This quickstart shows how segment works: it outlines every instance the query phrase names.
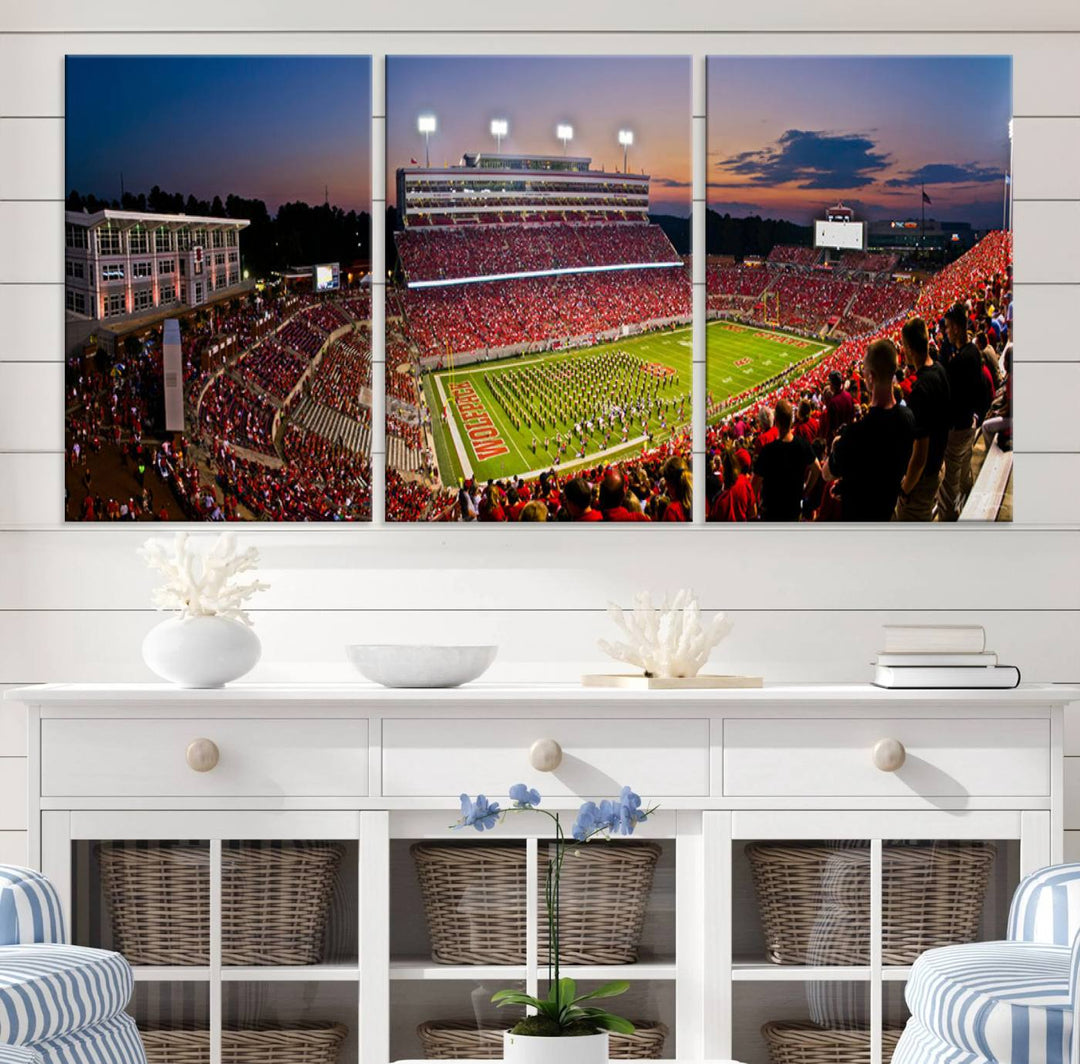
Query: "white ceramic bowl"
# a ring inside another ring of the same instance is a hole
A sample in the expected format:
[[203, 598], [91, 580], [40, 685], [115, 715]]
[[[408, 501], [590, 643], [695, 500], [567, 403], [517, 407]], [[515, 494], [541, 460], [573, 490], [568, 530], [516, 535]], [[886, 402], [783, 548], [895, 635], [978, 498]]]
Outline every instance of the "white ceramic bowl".
[[482, 645], [469, 646], [433, 645], [348, 645], [346, 651], [350, 662], [367, 679], [386, 687], [397, 688], [441, 688], [456, 687], [475, 679], [484, 673], [495, 659], [499, 647]]

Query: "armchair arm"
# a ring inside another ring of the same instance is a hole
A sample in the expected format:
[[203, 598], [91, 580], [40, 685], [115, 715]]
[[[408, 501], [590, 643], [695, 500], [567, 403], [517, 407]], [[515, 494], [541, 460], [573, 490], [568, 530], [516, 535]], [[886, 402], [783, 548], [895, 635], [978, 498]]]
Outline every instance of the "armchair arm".
[[1024, 878], [1014, 893], [1010, 909], [1007, 937], [1011, 940], [1037, 942], [1050, 945], [1071, 946], [1080, 930], [1080, 863], [1068, 863], [1040, 869]]
[[34, 870], [8, 865], [0, 865], [0, 946], [40, 943], [65, 943], [65, 934], [62, 905], [56, 890], [44, 875]]

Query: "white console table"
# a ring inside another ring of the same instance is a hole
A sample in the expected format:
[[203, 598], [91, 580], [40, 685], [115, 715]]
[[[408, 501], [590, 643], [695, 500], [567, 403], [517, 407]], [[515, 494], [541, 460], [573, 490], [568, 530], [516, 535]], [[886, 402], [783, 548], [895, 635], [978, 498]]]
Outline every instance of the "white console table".
[[[881, 1026], [903, 1022], [902, 989], [909, 970], [882, 962], [882, 847], [893, 840], [992, 840], [998, 849], [980, 934], [1001, 937], [1010, 892], [1022, 874], [1062, 857], [1062, 722], [1064, 705], [1080, 697], [1078, 688], [1043, 686], [996, 692], [887, 692], [866, 686], [640, 693], [539, 685], [487, 686], [439, 691], [392, 691], [366, 686], [238, 686], [217, 691], [185, 691], [162, 686], [43, 685], [9, 693], [29, 707], [31, 855], [59, 886], [78, 942], [108, 946], [110, 932], [98, 898], [93, 851], [97, 841], [193, 840], [210, 849], [211, 892], [208, 965], [137, 967], [136, 1011], [156, 1019], [173, 1008], [211, 1030], [212, 1064], [218, 1064], [221, 1027], [261, 1019], [336, 1019], [352, 1029], [342, 1062], [370, 1064], [422, 1056], [414, 1028], [424, 1020], [468, 1017], [506, 982], [536, 989], [546, 976], [533, 945], [523, 966], [445, 965], [432, 962], [408, 848], [415, 839], [477, 842], [476, 832], [450, 834], [460, 791], [498, 796], [519, 780], [539, 788], [546, 804], [572, 809], [584, 798], [614, 796], [624, 782], [661, 808], [640, 831], [663, 845], [638, 963], [571, 968], [578, 981], [625, 978], [633, 984], [621, 1010], [668, 1024], [667, 1056], [689, 1061], [733, 1058], [753, 1064], [767, 1060], [759, 1030], [765, 1020], [805, 1017], [808, 988], [822, 982], [846, 983], [865, 1007], [872, 1038], [866, 1064], [881, 1064]], [[220, 882], [223, 841], [328, 838], [346, 842], [344, 904], [334, 908], [327, 963], [306, 967], [228, 967], [221, 963]], [[765, 955], [745, 850], [748, 841], [847, 840], [870, 849], [870, 938], [867, 965], [840, 968], [772, 964]], [[482, 839], [518, 840], [534, 869], [542, 818], [515, 818]], [[530, 747], [540, 739], [555, 740], [557, 768], [543, 773], [530, 765]]]

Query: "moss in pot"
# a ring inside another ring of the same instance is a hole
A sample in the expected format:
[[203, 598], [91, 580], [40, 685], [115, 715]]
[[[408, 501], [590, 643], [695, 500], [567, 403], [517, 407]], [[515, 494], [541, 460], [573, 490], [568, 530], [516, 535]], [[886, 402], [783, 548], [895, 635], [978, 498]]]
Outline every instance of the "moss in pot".
[[541, 809], [539, 792], [519, 783], [508, 791], [512, 804], [507, 810], [479, 794], [474, 801], [466, 794], [461, 794], [461, 817], [454, 828], [470, 826], [481, 832], [492, 829], [510, 813], [537, 813], [549, 817], [555, 827], [555, 855], [546, 868], [545, 901], [550, 949], [548, 965], [549, 991], [543, 999], [515, 989], [500, 990], [491, 999], [498, 1006], [523, 1006], [533, 1011], [504, 1034], [504, 1060], [511, 1064], [608, 1064], [608, 1032], [632, 1034], [635, 1026], [628, 1020], [605, 1011], [594, 1002], [624, 994], [630, 986], [627, 981], [613, 981], [579, 996], [574, 980], [560, 976], [559, 915], [561, 873], [569, 846], [583, 844], [594, 838], [632, 834], [636, 825], [645, 821], [655, 808], [641, 809], [641, 799], [627, 786], [616, 800], [587, 801], [580, 807], [572, 832], [572, 841], [565, 837], [559, 813]]

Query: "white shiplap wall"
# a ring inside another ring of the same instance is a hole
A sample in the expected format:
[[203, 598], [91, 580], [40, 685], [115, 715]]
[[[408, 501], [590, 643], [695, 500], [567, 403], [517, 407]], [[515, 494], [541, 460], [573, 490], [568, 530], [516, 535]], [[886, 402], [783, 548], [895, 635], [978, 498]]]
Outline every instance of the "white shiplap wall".
[[[63, 64], [64, 54], [353, 53], [374, 55], [375, 195], [382, 196], [382, 55], [397, 53], [686, 54], [693, 63], [695, 212], [700, 233], [704, 184], [704, 57], [708, 54], [1012, 54], [1014, 64], [1017, 351], [1015, 517], [1013, 526], [616, 529], [408, 527], [244, 529], [262, 550], [272, 589], [260, 601], [256, 620], [265, 648], [257, 679], [343, 679], [343, 643], [414, 638], [491, 639], [503, 645], [500, 666], [567, 678], [596, 660], [605, 602], [641, 588], [697, 587], [707, 607], [732, 611], [737, 629], [722, 651], [728, 666], [779, 680], [863, 680], [883, 622], [927, 619], [985, 622], [992, 645], [1033, 680], [1080, 681], [1074, 648], [1080, 631], [1080, 444], [1076, 430], [1080, 364], [1074, 324], [1080, 279], [1080, 7], [1057, 0], [956, 2], [915, 0], [905, 5], [871, 5], [852, 0], [779, 0], [769, 5], [548, 0], [544, 5], [327, 2], [305, 6], [290, 0], [194, 0], [170, 8], [127, 1], [42, 0], [0, 6], [0, 686], [40, 681], [147, 679], [137, 646], [156, 616], [145, 606], [152, 581], [132, 556], [147, 528], [63, 526], [62, 318]], [[0, 861], [22, 858], [25, 846], [25, 722], [11, 707], [0, 708]], [[1080, 829], [1080, 729], [1067, 734], [1071, 827]], [[694, 356], [702, 375], [701, 335]]]

